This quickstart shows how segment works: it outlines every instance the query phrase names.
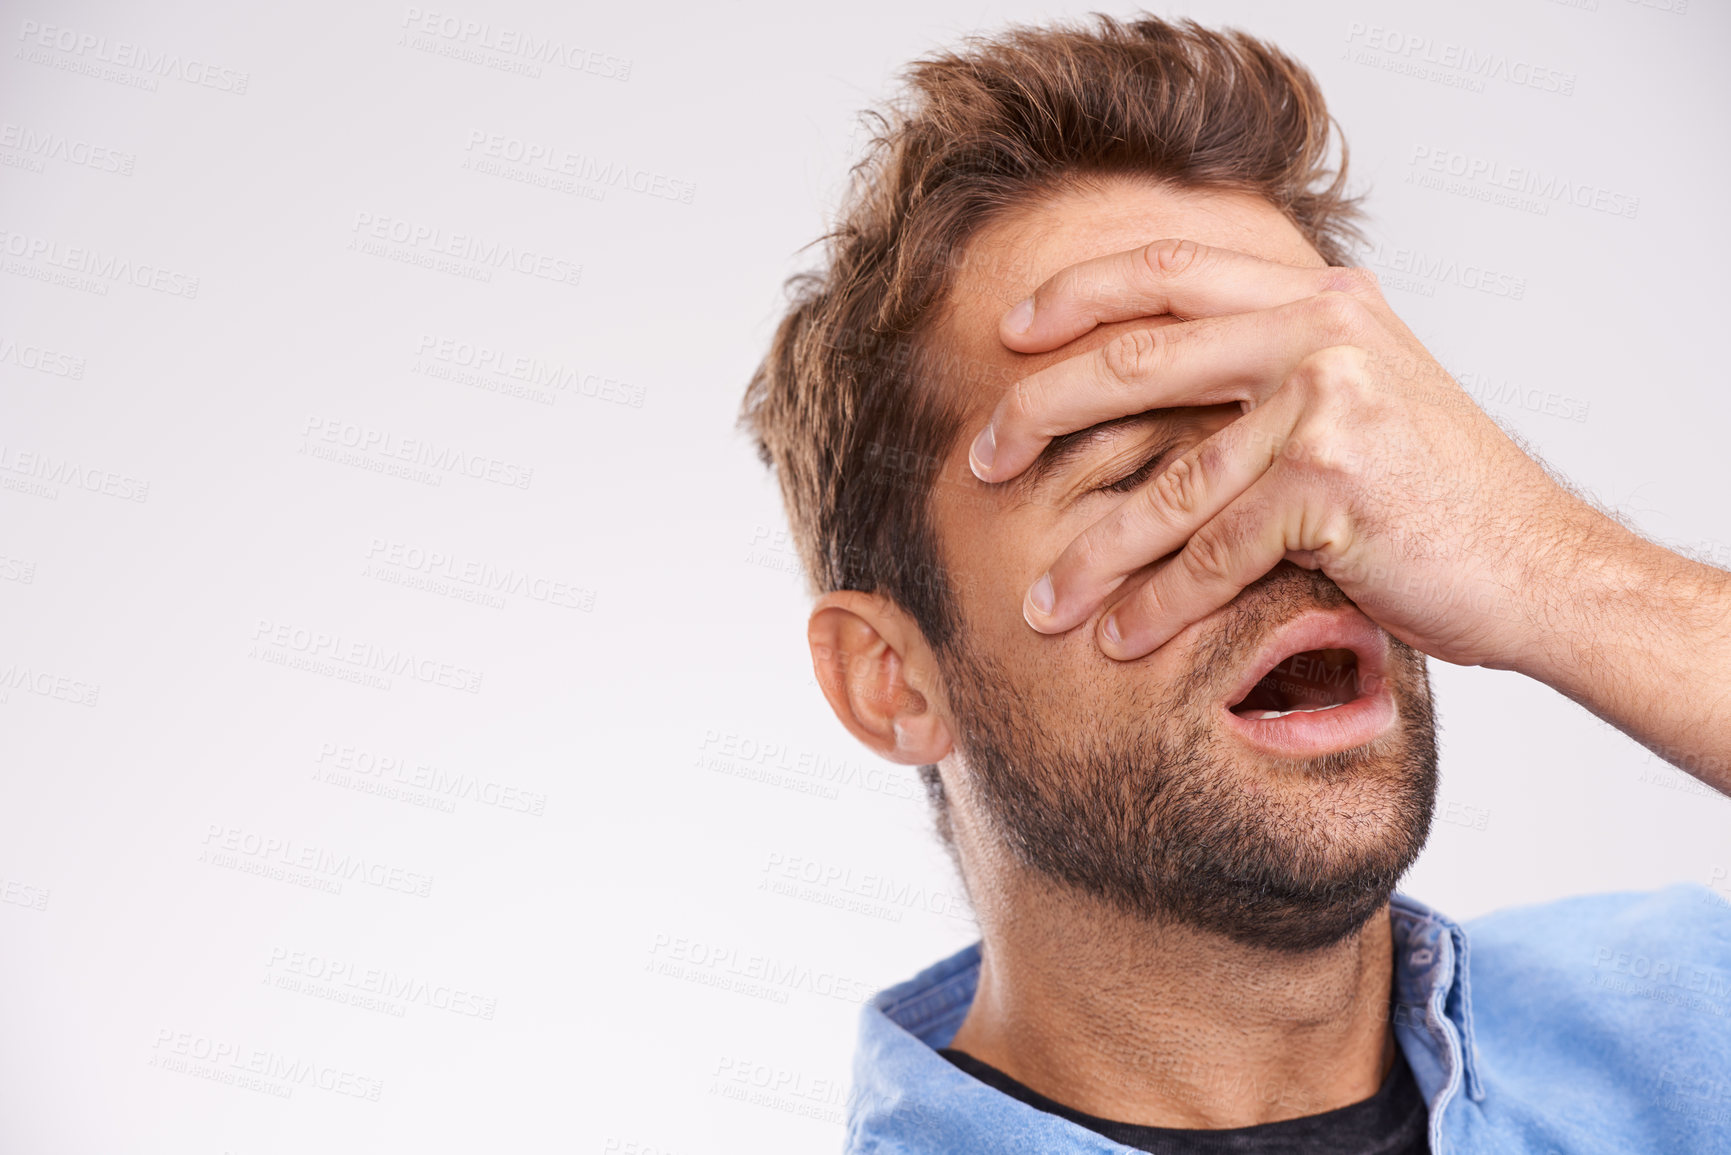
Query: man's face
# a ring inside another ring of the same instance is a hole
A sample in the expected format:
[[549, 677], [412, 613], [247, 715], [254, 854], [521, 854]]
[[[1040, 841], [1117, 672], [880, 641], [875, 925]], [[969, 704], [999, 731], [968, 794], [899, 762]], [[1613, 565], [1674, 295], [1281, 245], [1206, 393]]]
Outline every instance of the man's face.
[[1099, 345], [1132, 326], [1176, 323], [1174, 316], [1105, 326], [1051, 355], [1012, 354], [996, 339], [999, 317], [1045, 278], [1076, 261], [1131, 249], [1161, 237], [1183, 237], [1292, 264], [1325, 264], [1277, 210], [1250, 195], [1176, 192], [1116, 180], [1094, 191], [1066, 193], [998, 223], [970, 244], [936, 337], [946, 354], [987, 370], [963, 374], [964, 435], [950, 448], [931, 506], [964, 621], [959, 642], [937, 656], [964, 774], [992, 826], [1026, 866], [1138, 915], [1180, 922], [1274, 949], [1307, 950], [1341, 940], [1379, 910], [1427, 836], [1436, 786], [1434, 725], [1424, 657], [1376, 628], [1323, 574], [1283, 563], [1232, 601], [1140, 660], [1118, 663], [1096, 649], [1093, 619], [1060, 636], [1036, 634], [1021, 618], [1022, 596], [1071, 540], [1190, 447], [1241, 414], [1237, 405], [1155, 411], [1066, 441], [1020, 480], [990, 487], [972, 479], [967, 446], [1010, 380]]

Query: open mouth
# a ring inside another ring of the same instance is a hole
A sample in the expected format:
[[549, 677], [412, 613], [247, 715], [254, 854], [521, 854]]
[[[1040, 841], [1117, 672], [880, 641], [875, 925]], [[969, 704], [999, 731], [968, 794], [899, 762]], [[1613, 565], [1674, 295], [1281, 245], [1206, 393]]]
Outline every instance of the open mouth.
[[1239, 702], [1230, 707], [1232, 713], [1248, 718], [1266, 720], [1297, 713], [1314, 713], [1335, 709], [1360, 697], [1359, 656], [1349, 648], [1328, 648], [1308, 650], [1292, 654], [1263, 675]]
[[1267, 751], [1291, 757], [1308, 757], [1364, 745], [1394, 726], [1398, 713], [1384, 678], [1389, 655], [1387, 636], [1358, 609], [1303, 612], [1266, 637], [1245, 665], [1245, 679], [1221, 703], [1229, 727], [1244, 740]]

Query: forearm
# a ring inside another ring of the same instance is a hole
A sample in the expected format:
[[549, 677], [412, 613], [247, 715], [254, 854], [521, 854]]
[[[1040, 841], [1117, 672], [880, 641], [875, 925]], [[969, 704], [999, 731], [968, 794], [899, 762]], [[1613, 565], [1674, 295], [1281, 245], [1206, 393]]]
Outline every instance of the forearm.
[[1731, 794], [1731, 574], [1680, 556], [1645, 540], [1595, 511], [1583, 524], [1575, 549], [1558, 550], [1556, 565], [1569, 571], [1554, 573], [1541, 615], [1548, 624], [1542, 641], [1513, 667], [1548, 684], [1648, 747], [1656, 754], [1723, 793]]

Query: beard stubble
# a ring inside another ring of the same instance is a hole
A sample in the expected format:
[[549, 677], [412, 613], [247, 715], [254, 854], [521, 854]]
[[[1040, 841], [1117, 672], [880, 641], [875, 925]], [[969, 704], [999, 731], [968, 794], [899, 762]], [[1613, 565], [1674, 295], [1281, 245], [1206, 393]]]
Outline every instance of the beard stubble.
[[1223, 679], [1272, 631], [1304, 609], [1348, 605], [1347, 596], [1323, 574], [1284, 564], [1244, 590], [1218, 628], [1195, 644], [1189, 674], [1152, 692], [1137, 688], [1131, 708], [1088, 698], [1084, 686], [1028, 685], [1004, 663], [972, 647], [966, 632], [938, 659], [968, 775], [993, 829], [1026, 867], [1143, 920], [1178, 923], [1251, 945], [1292, 953], [1322, 949], [1355, 934], [1385, 903], [1428, 837], [1438, 781], [1434, 715], [1424, 656], [1391, 637], [1386, 675], [1399, 714], [1396, 726], [1366, 746], [1309, 759], [1276, 761], [1244, 746], [1222, 731], [1214, 711]]

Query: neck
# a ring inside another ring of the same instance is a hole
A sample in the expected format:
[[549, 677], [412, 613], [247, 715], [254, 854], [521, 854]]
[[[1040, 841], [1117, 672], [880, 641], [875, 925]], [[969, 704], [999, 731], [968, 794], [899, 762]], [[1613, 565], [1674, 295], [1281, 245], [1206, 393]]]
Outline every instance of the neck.
[[990, 1064], [1035, 1090], [1075, 1110], [1125, 1123], [1182, 1128], [1235, 1128], [1309, 1115], [1359, 1102], [1376, 1094], [1396, 1055], [1388, 1011], [1392, 973], [1392, 938], [1386, 906], [1354, 937], [1322, 950], [1295, 955], [1249, 946], [1182, 926], [1154, 925], [1019, 872], [1014, 882], [989, 887], [979, 911], [984, 940], [982, 970], [976, 998], [952, 1046]]

